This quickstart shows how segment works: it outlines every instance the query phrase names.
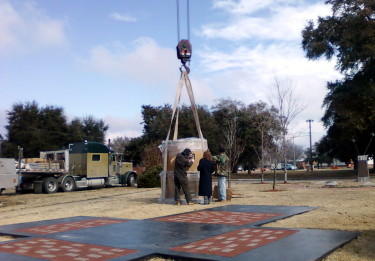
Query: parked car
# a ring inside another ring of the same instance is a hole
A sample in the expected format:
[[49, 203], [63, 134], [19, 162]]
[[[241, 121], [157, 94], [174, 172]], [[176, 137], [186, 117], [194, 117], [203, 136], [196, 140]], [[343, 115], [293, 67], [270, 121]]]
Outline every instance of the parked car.
[[295, 165], [291, 164], [287, 164], [287, 170], [297, 170], [297, 167]]
[[286, 170], [284, 169], [289, 170], [297, 170], [297, 167], [295, 165], [291, 164], [286, 164], [286, 165], [282, 163], [280, 163], [279, 165], [278, 163], [277, 170]]

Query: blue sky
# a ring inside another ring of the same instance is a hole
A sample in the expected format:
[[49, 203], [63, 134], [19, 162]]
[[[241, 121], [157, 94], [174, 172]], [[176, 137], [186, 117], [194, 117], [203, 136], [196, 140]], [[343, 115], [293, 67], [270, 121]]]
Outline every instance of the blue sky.
[[[142, 134], [141, 105], [154, 105], [173, 104], [179, 78], [179, 61], [176, 57], [175, 49], [178, 42], [176, 19], [176, 0], [21, 0], [0, 0], [0, 133], [5, 137], [6, 113], [17, 102], [37, 101], [40, 106], [51, 105], [63, 107], [69, 119], [91, 115], [111, 125], [106, 138], [124, 137], [135, 137]], [[196, 102], [201, 105], [213, 106], [219, 98], [231, 98], [248, 104], [261, 100], [269, 103], [269, 95], [276, 78], [286, 85], [291, 85], [306, 108], [293, 122], [290, 132], [295, 134], [297, 144], [307, 146], [309, 141], [307, 119], [313, 119], [313, 143], [325, 133], [320, 120], [324, 111], [321, 107], [326, 91], [326, 82], [341, 77], [334, 69], [334, 61], [307, 61], [301, 48], [301, 31], [309, 20], [330, 14], [329, 6], [324, 5], [324, 0], [190, 0], [190, 40], [193, 46], [190, 77], [193, 86]], [[186, 0], [180, 0], [181, 38], [187, 38], [186, 21]], [[187, 104], [188, 99], [185, 91], [182, 100]]]

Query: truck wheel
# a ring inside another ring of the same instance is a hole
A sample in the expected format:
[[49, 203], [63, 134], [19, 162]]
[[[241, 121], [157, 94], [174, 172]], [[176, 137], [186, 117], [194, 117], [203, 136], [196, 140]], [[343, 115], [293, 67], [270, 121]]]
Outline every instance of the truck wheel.
[[58, 183], [56, 179], [52, 177], [47, 177], [47, 178], [42, 179], [43, 183], [42, 185], [45, 193], [49, 194], [57, 192], [58, 188]]
[[127, 185], [133, 187], [136, 185], [136, 179], [134, 174], [129, 174], [128, 178], [127, 179]]
[[70, 192], [75, 190], [75, 182], [73, 178], [71, 177], [65, 177], [62, 182], [61, 185], [63, 191], [66, 192]]

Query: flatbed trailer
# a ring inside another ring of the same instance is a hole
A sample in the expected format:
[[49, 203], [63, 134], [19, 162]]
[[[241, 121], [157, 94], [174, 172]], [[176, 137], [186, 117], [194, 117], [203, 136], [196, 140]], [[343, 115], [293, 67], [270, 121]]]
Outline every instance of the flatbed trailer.
[[133, 170], [132, 162], [122, 162], [122, 155], [113, 152], [103, 144], [95, 142], [83, 142], [79, 143], [74, 143], [70, 144], [68, 149], [62, 150], [40, 152], [40, 161], [29, 163], [26, 167], [19, 170], [19, 183], [16, 190], [23, 191], [33, 191], [36, 193], [54, 193], [60, 190], [67, 192], [73, 191], [77, 189], [83, 189], [91, 187], [116, 186], [135, 186], [138, 174]]

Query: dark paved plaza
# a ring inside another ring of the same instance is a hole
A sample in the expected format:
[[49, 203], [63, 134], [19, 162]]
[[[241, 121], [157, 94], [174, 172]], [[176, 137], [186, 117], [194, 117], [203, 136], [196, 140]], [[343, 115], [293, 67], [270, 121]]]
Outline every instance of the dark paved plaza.
[[14, 240], [0, 243], [0, 260], [22, 261], [29, 260], [89, 261], [96, 260], [147, 260], [153, 257], [163, 257], [178, 260], [260, 260], [264, 261], [295, 260], [317, 260], [358, 236], [357, 232], [308, 229], [267, 228], [266, 224], [270, 222], [300, 214], [315, 209], [311, 207], [234, 205], [219, 207], [144, 220], [120, 219], [81, 216], [43, 221], [0, 226], [0, 234], [18, 237]]

